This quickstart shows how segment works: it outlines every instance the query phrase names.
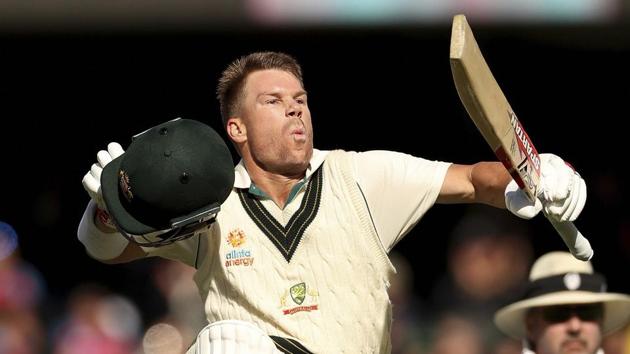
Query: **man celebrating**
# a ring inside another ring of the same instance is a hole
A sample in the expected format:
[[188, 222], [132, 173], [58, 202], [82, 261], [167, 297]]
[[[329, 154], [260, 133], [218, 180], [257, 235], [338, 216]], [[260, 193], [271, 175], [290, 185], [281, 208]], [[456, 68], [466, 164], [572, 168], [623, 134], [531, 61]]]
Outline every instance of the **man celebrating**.
[[[386, 291], [394, 270], [387, 253], [406, 235], [435, 203], [482, 203], [509, 210], [520, 217], [531, 218], [544, 208], [547, 218], [572, 221], [579, 216], [586, 199], [585, 182], [555, 154], [541, 154], [541, 195], [532, 204], [521, 191], [500, 162], [481, 162], [470, 165], [434, 161], [392, 151], [324, 151], [313, 148], [313, 127], [300, 65], [288, 54], [264, 51], [239, 58], [226, 67], [219, 81], [218, 92], [225, 133], [242, 159], [236, 167], [214, 162], [214, 156], [224, 157], [226, 149], [210, 131], [206, 140], [197, 133], [208, 130], [186, 120], [165, 123], [137, 137], [125, 153], [117, 143], [98, 153], [98, 161], [86, 175], [82, 183], [94, 201], [89, 204], [79, 228], [79, 238], [93, 257], [106, 262], [124, 262], [153, 255], [177, 260], [196, 268], [195, 280], [205, 303], [206, 316], [210, 323], [237, 320], [255, 324], [285, 352], [352, 353], [390, 353], [391, 304]], [[216, 327], [201, 339], [221, 331]]]
[[621, 328], [630, 321], [630, 295], [606, 292], [606, 285], [604, 277], [594, 272], [590, 262], [583, 262], [576, 259], [568, 252], [551, 252], [540, 257], [534, 264], [531, 270], [524, 298], [499, 310], [495, 316], [495, 323], [500, 330], [516, 339], [523, 340], [523, 354], [563, 354], [567, 353], [584, 354], [604, 353], [600, 348], [603, 336]]

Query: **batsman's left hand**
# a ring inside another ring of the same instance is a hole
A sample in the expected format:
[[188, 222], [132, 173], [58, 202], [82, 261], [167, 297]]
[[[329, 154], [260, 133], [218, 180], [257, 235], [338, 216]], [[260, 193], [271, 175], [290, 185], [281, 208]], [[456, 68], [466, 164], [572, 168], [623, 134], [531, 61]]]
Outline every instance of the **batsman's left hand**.
[[524, 191], [520, 189], [515, 180], [511, 180], [507, 186], [505, 192], [505, 200], [506, 208], [518, 217], [525, 219], [530, 219], [537, 215], [543, 209], [542, 202], [537, 198], [533, 203], [528, 197]]

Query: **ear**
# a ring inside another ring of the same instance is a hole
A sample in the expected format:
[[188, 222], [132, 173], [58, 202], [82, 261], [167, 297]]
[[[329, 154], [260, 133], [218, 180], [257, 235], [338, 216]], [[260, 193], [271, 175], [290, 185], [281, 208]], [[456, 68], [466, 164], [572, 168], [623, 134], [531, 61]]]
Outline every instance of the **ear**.
[[529, 310], [525, 315], [525, 324], [526, 336], [525, 340], [529, 343], [535, 343], [535, 339], [540, 335], [541, 327], [542, 326], [541, 321], [537, 313], [533, 312], [536, 310]]
[[243, 142], [247, 140], [246, 127], [243, 121], [240, 117], [230, 117], [227, 122], [227, 133], [231, 140], [238, 144]]

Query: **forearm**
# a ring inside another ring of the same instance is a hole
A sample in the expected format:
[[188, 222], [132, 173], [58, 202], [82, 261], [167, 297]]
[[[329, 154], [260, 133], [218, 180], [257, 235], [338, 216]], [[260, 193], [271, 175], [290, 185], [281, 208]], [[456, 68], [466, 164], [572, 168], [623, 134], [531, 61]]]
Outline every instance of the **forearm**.
[[507, 185], [512, 179], [502, 163], [498, 162], [480, 162], [471, 166], [469, 178], [474, 190], [473, 201], [485, 204], [500, 208], [506, 208], [505, 199], [505, 189]]

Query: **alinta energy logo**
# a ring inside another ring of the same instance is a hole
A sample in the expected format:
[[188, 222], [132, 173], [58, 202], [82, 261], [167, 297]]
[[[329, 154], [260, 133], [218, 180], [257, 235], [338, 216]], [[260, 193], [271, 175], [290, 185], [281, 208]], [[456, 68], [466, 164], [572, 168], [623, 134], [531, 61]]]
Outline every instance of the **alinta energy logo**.
[[234, 229], [228, 233], [227, 238], [227, 243], [233, 248], [225, 256], [225, 267], [238, 266], [252, 266], [253, 264], [254, 258], [250, 249], [242, 248], [246, 241], [246, 236], [242, 230], [238, 229]]
[[[284, 292], [280, 299], [280, 306], [284, 315], [291, 315], [295, 313], [304, 311], [308, 312], [318, 310], [318, 306], [317, 302], [319, 294], [318, 291], [312, 288], [308, 287], [306, 283], [302, 282], [294, 285]], [[292, 302], [288, 302], [289, 296]]]

